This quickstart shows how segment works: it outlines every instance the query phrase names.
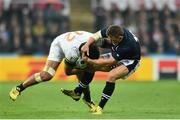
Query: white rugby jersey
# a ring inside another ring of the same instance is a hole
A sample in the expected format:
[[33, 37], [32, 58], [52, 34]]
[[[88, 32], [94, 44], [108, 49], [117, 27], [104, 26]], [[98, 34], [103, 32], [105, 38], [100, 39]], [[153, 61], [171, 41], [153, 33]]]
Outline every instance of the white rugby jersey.
[[93, 36], [91, 35], [93, 34], [85, 31], [75, 31], [73, 32], [68, 32], [60, 35], [54, 39], [51, 45], [49, 54], [48, 59], [49, 60], [58, 61], [56, 62], [61, 62], [63, 58], [65, 58], [70, 62], [74, 63], [80, 56], [79, 47], [82, 43], [86, 42], [89, 38], [89, 37]]

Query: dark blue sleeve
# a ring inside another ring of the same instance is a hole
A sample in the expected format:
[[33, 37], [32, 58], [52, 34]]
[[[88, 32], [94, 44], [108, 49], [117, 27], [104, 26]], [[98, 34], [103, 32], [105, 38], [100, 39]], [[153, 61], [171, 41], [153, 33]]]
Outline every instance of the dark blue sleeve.
[[107, 38], [107, 33], [106, 35], [108, 27], [104, 27], [106, 28], [101, 29], [101, 34], [103, 38]]

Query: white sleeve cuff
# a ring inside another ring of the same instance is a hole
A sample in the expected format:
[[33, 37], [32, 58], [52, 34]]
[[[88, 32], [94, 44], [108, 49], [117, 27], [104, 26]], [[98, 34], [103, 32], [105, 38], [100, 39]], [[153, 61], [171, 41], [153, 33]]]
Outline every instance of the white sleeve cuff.
[[94, 33], [92, 37], [92, 39], [93, 37], [95, 41], [100, 40], [98, 39], [102, 38], [101, 31], [97, 31], [99, 32]]

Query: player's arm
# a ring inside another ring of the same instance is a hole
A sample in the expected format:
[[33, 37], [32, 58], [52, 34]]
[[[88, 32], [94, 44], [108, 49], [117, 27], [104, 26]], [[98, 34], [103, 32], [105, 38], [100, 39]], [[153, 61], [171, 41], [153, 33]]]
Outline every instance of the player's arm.
[[108, 28], [108, 27], [105, 28], [95, 33], [90, 37], [85, 45], [81, 48], [81, 52], [84, 53], [88, 52], [87, 53], [88, 56], [89, 54], [89, 46], [96, 41], [97, 41], [101, 38], [106, 38], [107, 37], [106, 32]]
[[85, 45], [81, 48], [81, 51], [83, 54], [87, 52], [87, 55], [89, 55], [89, 46], [93, 43], [101, 38], [102, 38], [101, 33], [101, 31], [97, 31], [99, 32], [94, 33], [88, 40]]
[[100, 65], [105, 65], [110, 66], [117, 63], [117, 62], [111, 55], [109, 58], [105, 58], [101, 57], [98, 59], [93, 59], [87, 58], [89, 57], [84, 58], [85, 61], [91, 64]]
[[99, 43], [99, 47], [103, 48], [107, 48], [110, 49], [112, 45], [111, 41], [110, 40], [105, 38], [106, 39], [101, 39], [101, 42]]

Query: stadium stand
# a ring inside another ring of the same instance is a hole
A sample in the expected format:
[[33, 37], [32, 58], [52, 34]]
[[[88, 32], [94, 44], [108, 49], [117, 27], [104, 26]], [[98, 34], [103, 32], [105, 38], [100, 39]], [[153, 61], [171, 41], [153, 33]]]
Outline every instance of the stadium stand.
[[[28, 0], [26, 0], [22, 3], [23, 0], [0, 0], [0, 54], [12, 54], [12, 53], [20, 55], [32, 55], [36, 54], [43, 55], [47, 55], [51, 41], [58, 35], [68, 31], [75, 30], [72, 24], [76, 23], [75, 27], [80, 29], [92, 26], [89, 31], [91, 32], [96, 31], [105, 26], [111, 24], [117, 24], [122, 25], [127, 27], [134, 33], [138, 36], [142, 46], [142, 55], [158, 54], [175, 55], [180, 55], [180, 8], [180, 0], [137, 0], [121, 0], [121, 2], [118, 0], [99, 0], [83, 1], [83, 7], [81, 4], [77, 4], [73, 1], [65, 0], [40, 0], [28, 2]], [[76, 11], [77, 13], [70, 19], [71, 15]], [[76, 5], [78, 10], [74, 10], [74, 5]], [[91, 1], [91, 7], [86, 7], [88, 6]], [[88, 13], [86, 16], [82, 17], [82, 15]], [[92, 22], [85, 22], [87, 21], [94, 21]], [[94, 17], [94, 20], [90, 19]], [[83, 0], [79, 0], [76, 2]], [[71, 21], [75, 20], [75, 22]], [[93, 30], [91, 29], [93, 26]]]
[[161, 54], [180, 55], [180, 21], [179, 23], [180, 17], [180, 0], [126, 0], [92, 0], [92, 8], [95, 20], [94, 27], [95, 30], [98, 30], [108, 24], [116, 24], [128, 27], [130, 30], [138, 36], [142, 46], [142, 55], [157, 54]]
[[[51, 41], [57, 36], [62, 33], [69, 31], [69, 19], [68, 6], [67, 1], [51, 0], [44, 0], [46, 1], [41, 0], [33, 2], [28, 3], [28, 1], [19, 0], [13, 1], [13, 0], [9, 2], [8, 4], [6, 0], [2, 1], [3, 7], [1, 7], [0, 14], [0, 53], [13, 53], [23, 55], [30, 55], [35, 53], [38, 54], [46, 55], [48, 52]], [[7, 8], [5, 7], [8, 6]]]

